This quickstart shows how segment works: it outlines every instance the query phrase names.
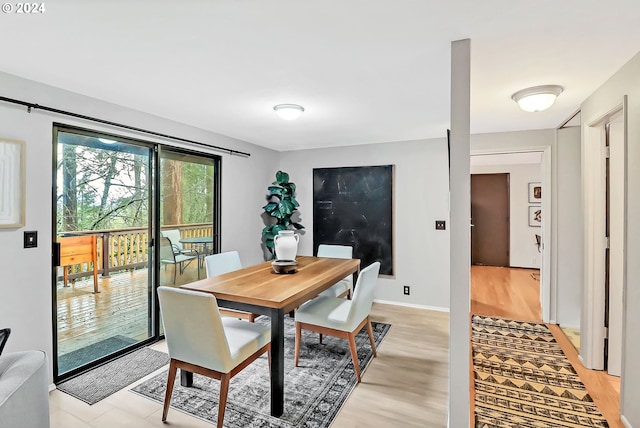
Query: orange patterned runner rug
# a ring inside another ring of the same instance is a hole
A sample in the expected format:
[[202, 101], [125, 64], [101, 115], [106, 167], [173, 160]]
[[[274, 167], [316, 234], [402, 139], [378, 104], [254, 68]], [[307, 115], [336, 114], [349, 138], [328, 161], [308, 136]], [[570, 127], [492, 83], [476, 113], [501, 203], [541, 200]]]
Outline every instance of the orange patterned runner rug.
[[498, 427], [503, 428], [606, 427], [610, 426], [590, 397], [578, 375], [548, 328], [545, 324], [474, 315], [472, 319], [472, 340], [475, 392], [475, 427], [480, 428]]

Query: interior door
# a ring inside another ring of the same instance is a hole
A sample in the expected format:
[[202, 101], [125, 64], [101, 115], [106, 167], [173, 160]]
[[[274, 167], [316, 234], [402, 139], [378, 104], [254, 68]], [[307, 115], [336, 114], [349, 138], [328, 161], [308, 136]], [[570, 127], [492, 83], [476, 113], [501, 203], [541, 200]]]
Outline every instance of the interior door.
[[509, 266], [510, 225], [509, 174], [505, 173], [497, 174], [471, 174], [471, 206], [472, 226], [471, 230], [472, 264], [495, 266]]
[[624, 248], [625, 224], [625, 163], [624, 126], [621, 114], [612, 119], [605, 128], [609, 152], [607, 203], [607, 225], [609, 240], [609, 248], [607, 252], [608, 265], [605, 270], [608, 277], [605, 281], [607, 287], [605, 317], [605, 324], [608, 329], [606, 356], [607, 372], [612, 375], [620, 376], [622, 355], [623, 297], [625, 258]]

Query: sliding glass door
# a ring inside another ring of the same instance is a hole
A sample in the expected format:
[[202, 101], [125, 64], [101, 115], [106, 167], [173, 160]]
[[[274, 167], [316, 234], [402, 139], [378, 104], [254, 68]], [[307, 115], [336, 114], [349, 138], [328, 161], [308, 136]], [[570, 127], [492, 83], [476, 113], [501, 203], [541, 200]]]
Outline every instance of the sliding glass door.
[[[181, 150], [162, 148], [160, 152], [160, 178], [159, 182], [160, 192], [160, 201], [159, 284], [174, 287], [206, 277], [205, 256], [218, 251], [217, 217], [219, 198], [218, 184], [219, 159]], [[161, 334], [164, 332], [160, 323]]]
[[151, 338], [153, 334], [153, 313], [151, 301], [152, 267], [153, 258], [149, 243], [152, 230], [153, 162], [153, 147], [139, 142], [103, 135], [80, 129], [59, 127], [54, 129], [55, 188], [56, 192], [54, 217], [56, 260], [54, 264], [56, 307], [55, 325], [57, 378], [72, 374], [84, 368]]
[[220, 158], [73, 127], [55, 126], [54, 131], [54, 204], [53, 227], [54, 255], [53, 279], [54, 285], [54, 350], [56, 354], [54, 380], [61, 380], [141, 345], [158, 339], [163, 334], [154, 289], [159, 285], [178, 286], [205, 277], [204, 257], [218, 249], [219, 175]]

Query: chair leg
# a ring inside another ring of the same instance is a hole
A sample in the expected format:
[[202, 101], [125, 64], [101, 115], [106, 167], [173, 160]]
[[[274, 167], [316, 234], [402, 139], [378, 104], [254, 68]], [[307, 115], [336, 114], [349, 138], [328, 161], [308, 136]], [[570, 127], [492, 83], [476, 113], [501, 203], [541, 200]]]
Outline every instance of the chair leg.
[[295, 341], [295, 349], [294, 362], [294, 366], [297, 367], [298, 365], [301, 337], [301, 326], [299, 322], [296, 322]]
[[376, 347], [375, 344], [372, 327], [371, 323], [369, 318], [367, 316], [367, 330], [372, 350], [373, 356], [377, 357]]
[[226, 406], [227, 399], [229, 386], [231, 375], [230, 373], [226, 373], [222, 375], [221, 380], [219, 400], [219, 406], [217, 424], [217, 428], [223, 428], [223, 423]]
[[349, 345], [353, 362], [354, 369], [356, 376], [358, 384], [361, 382], [361, 377], [359, 365], [356, 345], [355, 340], [355, 334], [358, 332], [352, 332], [348, 333], [348, 337]]
[[166, 421], [169, 408], [175, 379], [177, 370], [177, 367], [174, 359], [170, 361], [166, 391], [164, 402], [164, 406], [163, 410], [162, 421]]
[[319, 342], [320, 344], [324, 343], [322, 342], [323, 338], [323, 334], [321, 333], [319, 333]]

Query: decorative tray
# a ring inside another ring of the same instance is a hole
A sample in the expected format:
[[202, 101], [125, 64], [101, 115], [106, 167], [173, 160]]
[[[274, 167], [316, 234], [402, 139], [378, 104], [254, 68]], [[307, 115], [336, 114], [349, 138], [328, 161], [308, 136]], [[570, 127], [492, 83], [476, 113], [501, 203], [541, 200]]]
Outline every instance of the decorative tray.
[[297, 269], [298, 262], [294, 260], [276, 260], [271, 263], [274, 272], [279, 274], [283, 274], [296, 273]]

